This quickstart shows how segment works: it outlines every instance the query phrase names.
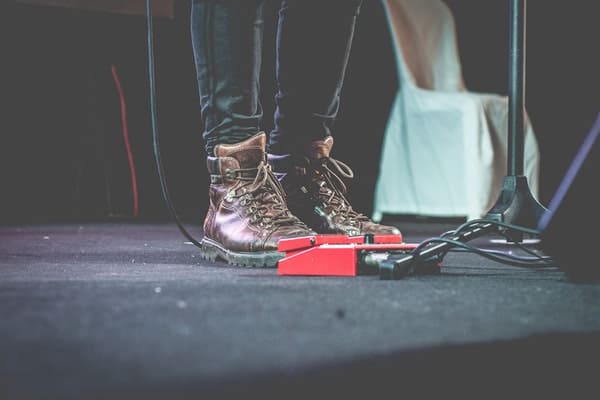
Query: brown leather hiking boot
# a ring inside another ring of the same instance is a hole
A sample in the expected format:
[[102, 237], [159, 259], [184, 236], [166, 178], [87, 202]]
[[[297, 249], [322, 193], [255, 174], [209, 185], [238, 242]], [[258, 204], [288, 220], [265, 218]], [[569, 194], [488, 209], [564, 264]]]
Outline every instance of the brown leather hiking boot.
[[347, 164], [329, 157], [330, 152], [333, 145], [333, 139], [330, 135], [327, 139], [312, 142], [303, 155], [297, 156], [289, 154], [283, 155], [268, 154], [268, 160], [286, 192], [288, 209], [317, 233], [334, 233], [354, 236], [368, 234], [402, 234], [397, 227], [377, 224], [364, 215], [355, 211], [345, 197], [347, 189], [340, 176], [344, 178], [353, 178], [353, 172]]
[[275, 267], [284, 254], [277, 251], [278, 241], [283, 238], [314, 235], [314, 232], [288, 210], [283, 189], [266, 162], [266, 134], [260, 133], [240, 143], [228, 145], [217, 145], [214, 151], [216, 157], [207, 157], [207, 164], [211, 182], [209, 190], [210, 205], [204, 223], [204, 236], [201, 242], [202, 255], [206, 259], [213, 261], [220, 258], [231, 264], [253, 267]]

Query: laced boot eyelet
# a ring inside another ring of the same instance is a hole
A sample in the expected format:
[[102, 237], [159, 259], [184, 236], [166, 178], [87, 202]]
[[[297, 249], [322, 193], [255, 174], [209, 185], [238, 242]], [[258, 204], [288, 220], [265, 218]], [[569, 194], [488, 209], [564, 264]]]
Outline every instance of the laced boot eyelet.
[[235, 171], [231, 169], [226, 169], [224, 174], [226, 178], [231, 179], [235, 179], [236, 175]]

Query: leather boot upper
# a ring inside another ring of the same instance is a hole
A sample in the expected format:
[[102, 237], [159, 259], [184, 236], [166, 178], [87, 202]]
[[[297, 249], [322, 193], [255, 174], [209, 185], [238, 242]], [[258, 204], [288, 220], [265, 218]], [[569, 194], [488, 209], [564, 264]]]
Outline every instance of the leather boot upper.
[[349, 179], [355, 177], [349, 165], [330, 157], [330, 153], [333, 146], [333, 139], [330, 135], [325, 140], [313, 141], [299, 154], [268, 155], [268, 161], [273, 167], [275, 175], [279, 178], [287, 194], [287, 203], [290, 210], [310, 227], [319, 233], [339, 233], [354, 236], [370, 233], [375, 234], [400, 234], [400, 230], [396, 227], [377, 224], [364, 215], [354, 210], [346, 197], [347, 189], [342, 178]]
[[218, 243], [227, 250], [237, 252], [275, 251], [280, 239], [315, 234], [308, 227], [288, 210], [283, 189], [266, 162], [266, 135], [262, 132], [245, 141], [235, 144], [222, 144], [215, 147], [215, 156], [206, 158], [211, 181], [209, 192], [209, 209], [204, 222], [204, 233], [206, 238]]

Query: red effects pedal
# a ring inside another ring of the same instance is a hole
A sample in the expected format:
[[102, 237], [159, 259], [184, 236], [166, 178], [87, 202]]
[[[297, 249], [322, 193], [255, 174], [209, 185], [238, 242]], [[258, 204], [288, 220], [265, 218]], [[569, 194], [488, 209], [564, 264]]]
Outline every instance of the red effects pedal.
[[329, 276], [342, 276], [375, 275], [379, 273], [379, 262], [385, 260], [391, 254], [408, 254], [418, 245], [404, 243], [401, 235], [377, 235], [351, 236], [332, 234], [319, 234], [319, 235], [282, 239], [278, 244], [278, 251], [286, 254], [278, 263], [278, 275]]

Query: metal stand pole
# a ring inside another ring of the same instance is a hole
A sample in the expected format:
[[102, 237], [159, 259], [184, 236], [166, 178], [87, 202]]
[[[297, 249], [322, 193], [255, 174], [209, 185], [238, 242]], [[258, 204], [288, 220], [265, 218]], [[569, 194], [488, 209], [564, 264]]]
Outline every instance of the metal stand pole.
[[[524, 100], [525, 18], [526, 0], [510, 0], [509, 59], [509, 104], [507, 174], [504, 181], [502, 190], [495, 204], [483, 219], [507, 224], [520, 226], [532, 229], [537, 229], [539, 221], [547, 209], [538, 202], [531, 192], [524, 171], [524, 122], [525, 104]], [[416, 264], [420, 259], [439, 261], [451, 246], [445, 242], [425, 249], [418, 255], [412, 254], [388, 261], [379, 264], [380, 278], [385, 279], [400, 279], [415, 272]], [[465, 242], [490, 232], [497, 231], [496, 227], [490, 223], [472, 229], [452, 239]], [[514, 241], [523, 241], [523, 232], [514, 230], [509, 234]]]
[[497, 201], [485, 218], [491, 220], [536, 229], [539, 221], [546, 209], [535, 199], [530, 190], [524, 171], [524, 119], [525, 103], [524, 99], [525, 55], [525, 40], [526, 0], [510, 0], [509, 59], [509, 103], [507, 176], [504, 181], [502, 190]]

